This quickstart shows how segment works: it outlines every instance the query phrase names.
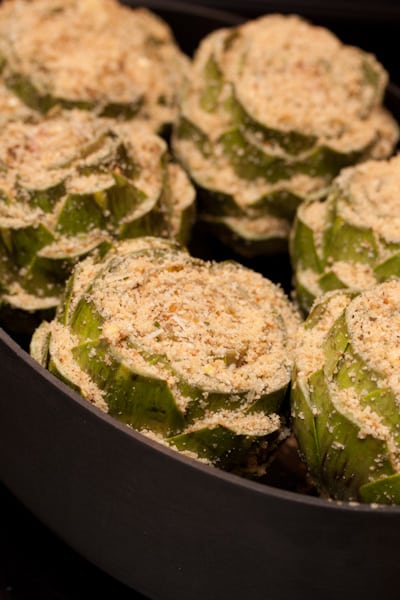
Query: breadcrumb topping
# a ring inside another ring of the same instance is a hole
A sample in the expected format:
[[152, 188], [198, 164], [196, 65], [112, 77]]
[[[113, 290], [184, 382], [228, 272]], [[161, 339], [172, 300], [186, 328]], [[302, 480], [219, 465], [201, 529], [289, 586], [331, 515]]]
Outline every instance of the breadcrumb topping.
[[44, 97], [49, 96], [67, 102], [85, 102], [91, 104], [99, 111], [110, 105], [142, 105], [139, 116], [142, 121], [146, 122], [156, 130], [161, 125], [172, 121], [175, 115], [177, 95], [188, 66], [188, 60], [178, 48], [168, 26], [154, 14], [143, 8], [128, 8], [113, 0], [34, 0], [8, 0], [2, 3], [0, 17], [0, 53], [5, 61], [3, 78], [7, 81], [16, 77], [27, 78], [38, 94]]
[[[352, 126], [352, 122], [366, 118], [372, 107], [380, 102], [388, 75], [374, 58], [357, 48], [343, 45], [332, 33], [321, 27], [313, 26], [296, 16], [269, 15], [247, 23], [239, 28], [239, 33], [223, 56], [224, 60], [223, 68], [228, 80], [234, 83], [237, 97], [261, 123], [267, 121], [270, 126], [287, 131], [294, 130], [317, 135], [326, 139], [342, 137]], [[366, 68], [373, 70], [377, 81], [376, 86], [367, 80]]]
[[[260, 275], [233, 264], [210, 264], [197, 262], [185, 255], [178, 254], [157, 259], [152, 256], [129, 257], [114, 264], [104, 272], [89, 296], [108, 323], [105, 330], [109, 339], [129, 339], [153, 355], [165, 356], [175, 371], [194, 385], [210, 390], [217, 389], [222, 392], [256, 390], [257, 397], [266, 392], [285, 386], [289, 380], [291, 364], [288, 348], [292, 347], [279, 308], [285, 304], [283, 294]], [[292, 334], [297, 320], [288, 307], [284, 313]]]
[[299, 329], [295, 355], [295, 362], [299, 380], [305, 381], [314, 373], [323, 367], [325, 359], [322, 349], [327, 335], [335, 322], [350, 303], [351, 297], [347, 294], [337, 291], [326, 294], [319, 302], [314, 303], [313, 310], [319, 311], [320, 307], [323, 309], [316, 323], [310, 328], [307, 327], [307, 322]]
[[394, 243], [400, 243], [400, 198], [398, 192], [400, 188], [400, 154], [386, 161], [369, 161], [356, 167], [345, 169], [336, 180], [335, 184], [344, 198], [338, 202], [338, 211], [346, 221], [360, 227], [367, 227], [372, 229], [376, 234], [387, 242]]
[[389, 387], [395, 392], [400, 406], [400, 280], [388, 281], [365, 292], [354, 299], [347, 313], [347, 324], [355, 350], [367, 364], [369, 369], [376, 372]]

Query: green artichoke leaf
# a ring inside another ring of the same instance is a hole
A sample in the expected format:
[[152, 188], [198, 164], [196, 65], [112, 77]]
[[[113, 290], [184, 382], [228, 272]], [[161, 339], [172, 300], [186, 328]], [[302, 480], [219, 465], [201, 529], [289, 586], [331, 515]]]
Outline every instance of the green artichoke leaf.
[[[386, 442], [370, 435], [360, 436], [360, 427], [347, 416], [338, 411], [331, 397], [331, 391], [325, 379], [324, 372], [320, 370], [310, 377], [310, 395], [312, 399], [319, 406], [315, 418], [316, 434], [319, 441], [321, 468], [319, 479], [322, 491], [336, 498], [355, 500], [359, 498], [359, 488], [373, 476], [390, 475], [394, 473]], [[379, 463], [375, 460], [380, 457]]]
[[245, 414], [259, 413], [266, 414], [271, 414], [280, 412], [285, 401], [288, 390], [288, 386], [286, 385], [281, 388], [265, 393], [252, 404], [245, 410]]
[[313, 135], [307, 135], [297, 131], [285, 131], [269, 127], [259, 121], [250, 115], [239, 101], [234, 91], [226, 102], [225, 107], [232, 115], [234, 122], [239, 126], [261, 138], [265, 142], [269, 142], [274, 143], [281, 147], [287, 153], [295, 156], [301, 154], [315, 146], [317, 141], [317, 137]]
[[199, 99], [201, 108], [207, 112], [213, 112], [217, 109], [220, 95], [223, 87], [223, 75], [214, 57], [210, 56], [204, 68], [204, 72], [205, 86], [200, 95], [200, 99]]
[[324, 274], [318, 279], [319, 286], [322, 292], [326, 292], [331, 291], [338, 289], [343, 289], [347, 287], [345, 283], [331, 270], [325, 270]]
[[136, 238], [146, 236], [156, 236], [154, 235], [164, 236], [167, 232], [165, 221], [165, 217], [160, 210], [153, 210], [140, 215], [133, 216], [131, 220], [127, 219], [124, 223], [120, 225], [118, 237], [120, 240]]
[[16, 73], [9, 74], [5, 81], [8, 88], [12, 91], [29, 107], [42, 113], [46, 113], [55, 106], [60, 106], [66, 109], [71, 109], [75, 108], [83, 110], [92, 110], [95, 106], [94, 102], [56, 98], [49, 93], [40, 91], [34, 84], [28, 76]]
[[241, 130], [237, 128], [228, 131], [221, 135], [218, 141], [231, 164], [236, 174], [243, 179], [252, 180], [256, 179], [260, 177], [271, 183], [275, 183], [283, 179], [287, 179], [294, 173], [293, 166], [287, 160], [273, 155], [269, 155], [256, 146], [249, 142]]
[[377, 374], [369, 369], [367, 366], [356, 353], [350, 343], [349, 343], [341, 360], [339, 359], [337, 363], [337, 371], [335, 377], [336, 383], [339, 389], [353, 388], [359, 393], [361, 397], [374, 391], [377, 387], [375, 381]]
[[358, 151], [343, 153], [324, 145], [316, 147], [309, 154], [305, 153], [297, 156], [289, 155], [283, 157], [268, 153], [246, 135], [246, 131], [238, 127], [221, 135], [219, 141], [238, 176], [250, 180], [261, 177], [273, 183], [296, 174], [304, 174], [313, 177], [326, 177], [333, 178], [339, 173], [341, 169], [359, 162], [362, 157], [369, 148]]
[[[123, 175], [118, 174], [114, 174], [115, 185], [111, 186], [106, 190], [107, 200], [107, 207], [110, 212], [110, 216], [114, 225], [119, 225], [120, 221], [136, 211], [148, 198], [145, 193], [131, 183], [129, 179]], [[156, 204], [157, 200], [156, 198], [153, 203]]]
[[79, 366], [87, 373], [104, 393], [104, 398], [108, 406], [108, 411], [110, 415], [138, 430], [147, 429], [169, 436], [179, 433], [184, 427], [184, 418], [166, 381], [156, 378], [152, 375], [134, 369], [123, 362], [112, 350], [104, 338], [82, 344], [74, 348], [72, 353]]
[[378, 249], [374, 234], [371, 228], [366, 228], [358, 227], [346, 222], [341, 216], [336, 216], [333, 221], [331, 227], [326, 230], [323, 244], [324, 248], [325, 264], [329, 263], [330, 260], [337, 261], [344, 261], [356, 263], [361, 263], [373, 265], [378, 255]]
[[89, 193], [87, 194], [68, 194], [58, 218], [56, 229], [58, 233], [69, 236], [74, 236], [81, 233], [85, 233], [95, 229], [103, 230], [107, 228], [105, 218], [96, 198], [96, 193]]
[[[326, 311], [329, 307], [330, 301], [330, 297], [324, 297], [316, 303], [311, 310], [306, 320], [303, 324], [303, 326], [306, 330], [309, 329], [313, 329], [320, 321], [323, 318]], [[357, 292], [348, 289], [340, 293], [348, 296], [350, 300], [357, 295]]]
[[266, 194], [260, 197], [257, 201], [250, 205], [250, 210], [262, 214], [269, 214], [276, 217], [285, 218], [291, 221], [294, 219], [297, 209], [304, 200], [305, 198], [286, 189], [281, 189]]
[[315, 299], [315, 293], [311, 290], [296, 277], [295, 286], [295, 295], [296, 301], [303, 315], [306, 316], [308, 312], [312, 306]]
[[7, 240], [6, 245], [13, 256], [16, 264], [20, 267], [27, 267], [40, 249], [50, 244], [54, 239], [54, 235], [50, 232], [48, 228], [41, 224], [38, 225], [11, 229], [4, 231], [3, 241]]
[[370, 368], [355, 351], [351, 344], [348, 344], [345, 353], [340, 362], [335, 379], [339, 389], [354, 388], [358, 394], [360, 405], [368, 408], [379, 416], [381, 422], [389, 428], [391, 435], [398, 445], [400, 441], [400, 416], [399, 407], [395, 395], [392, 390], [383, 383], [378, 372]]
[[71, 317], [70, 311], [74, 290], [75, 272], [72, 272], [65, 284], [64, 290], [62, 296], [61, 301], [58, 306], [57, 311], [56, 318], [59, 323], [64, 325], [68, 325]]
[[197, 184], [198, 190], [197, 198], [200, 211], [213, 216], [242, 216], [244, 213], [243, 209], [237, 204], [233, 195], [219, 190]]
[[104, 104], [100, 101], [79, 100], [68, 98], [57, 97], [48, 92], [41, 91], [32, 81], [28, 76], [17, 73], [11, 73], [6, 78], [5, 82], [8, 88], [16, 94], [27, 106], [44, 114], [48, 112], [53, 108], [57, 106], [67, 110], [74, 109], [93, 111], [97, 109], [99, 116], [107, 118], [119, 118], [123, 120], [129, 120], [135, 117], [142, 106], [144, 100], [143, 95], [129, 102], [111, 102]]
[[[81, 342], [93, 341], [97, 341], [101, 335], [104, 322], [104, 318], [101, 316], [94, 303], [84, 296], [83, 296], [78, 302], [69, 320], [69, 326], [73, 334], [75, 334]], [[72, 281], [70, 285], [74, 285]]]
[[4, 292], [7, 293], [8, 291], [8, 286], [9, 282], [16, 278], [17, 274], [14, 265], [10, 264], [9, 257], [9, 252], [6, 246], [3, 241], [2, 232], [0, 228], [0, 293]]
[[258, 399], [249, 405], [248, 396], [248, 391], [240, 392], [220, 392], [192, 385], [176, 373], [180, 378], [177, 385], [182, 395], [191, 399], [186, 412], [186, 416], [187, 422], [192, 422], [197, 419], [201, 418], [207, 413], [216, 413], [221, 410], [237, 410], [242, 406], [244, 409], [244, 414], [256, 413], [267, 414], [277, 413], [283, 403], [287, 386], [281, 389], [265, 393]]
[[185, 412], [185, 419], [187, 423], [191, 423], [200, 418], [202, 418], [208, 413], [216, 413], [221, 410], [236, 410], [247, 405], [244, 414], [256, 412], [266, 414], [271, 414], [278, 411], [284, 399], [286, 387], [263, 394], [259, 399], [249, 405], [248, 394], [248, 390], [242, 392], [238, 391], [224, 392], [191, 383], [187, 378], [175, 368], [171, 364], [166, 355], [151, 353], [130, 342], [129, 345], [137, 350], [149, 365], [157, 365], [164, 369], [166, 373], [172, 374], [176, 382], [177, 389], [182, 396], [189, 400]]
[[394, 474], [363, 485], [360, 488], [360, 497], [361, 501], [369, 503], [390, 504], [400, 504], [400, 474]]
[[174, 129], [174, 136], [178, 139], [190, 140], [206, 158], [212, 156], [212, 146], [208, 137], [201, 129], [185, 116], [181, 115]]
[[210, 215], [219, 216], [243, 216], [250, 214], [255, 217], [258, 216], [263, 216], [267, 214], [292, 221], [298, 207], [304, 200], [301, 196], [290, 191], [285, 188], [266, 193], [244, 208], [239, 205], [234, 195], [209, 187], [198, 185], [198, 202], [200, 211]]
[[342, 313], [336, 320], [326, 337], [323, 348], [325, 356], [325, 364], [324, 373], [330, 381], [338, 367], [338, 365], [349, 345], [349, 336], [346, 323], [346, 312], [344, 309]]
[[335, 177], [344, 168], [355, 164], [360, 161], [363, 156], [372, 144], [368, 144], [367, 148], [362, 148], [362, 150], [357, 150], [346, 152], [341, 152], [325, 145], [319, 146], [308, 155], [300, 157], [296, 165], [296, 172], [307, 174], [311, 176], [328, 176], [331, 178]]
[[315, 272], [320, 273], [323, 271], [322, 267], [321, 260], [318, 254], [313, 230], [303, 221], [299, 212], [298, 212], [295, 218], [292, 233], [290, 240], [290, 250], [292, 263], [295, 268], [300, 263], [303, 269], [310, 269]]
[[[108, 154], [97, 161], [86, 163], [77, 167], [79, 174], [88, 176], [89, 175], [99, 173], [103, 173], [110, 174], [114, 172], [116, 175], [121, 174], [132, 181], [140, 175], [141, 169], [138, 163], [136, 162], [124, 143], [119, 143], [116, 148], [112, 148]], [[102, 136], [101, 141], [102, 143], [106, 138], [106, 136]], [[91, 148], [89, 154], [95, 151], [95, 148]], [[112, 137], [112, 132], [110, 132], [110, 136]]]
[[135, 117], [138, 113], [143, 105], [144, 99], [145, 97], [141, 96], [136, 99], [130, 102], [110, 102], [104, 105], [104, 107], [100, 109], [99, 114], [100, 117], [118, 119], [125, 120], [129, 120]]
[[298, 378], [296, 373], [294, 373], [290, 397], [291, 403], [291, 412], [293, 423], [294, 434], [299, 441], [302, 449], [302, 453], [306, 461], [311, 475], [318, 475], [321, 468], [321, 463], [319, 445], [315, 422], [314, 413], [316, 408], [312, 406], [308, 386]]
[[378, 264], [374, 268], [374, 273], [378, 281], [382, 282], [388, 279], [393, 276], [400, 277], [400, 254], [395, 254], [395, 255]]
[[82, 389], [71, 380], [68, 375], [63, 364], [50, 354], [48, 362], [48, 369], [50, 373], [51, 373], [69, 387], [73, 390], [77, 392], [78, 394], [82, 395]]
[[33, 358], [46, 369], [48, 368], [49, 358], [49, 347], [51, 335], [48, 322], [42, 322], [37, 328], [34, 333], [31, 340], [30, 345], [30, 353]]
[[181, 451], [188, 451], [192, 452], [199, 457], [205, 459], [218, 466], [228, 470], [230, 465], [236, 465], [248, 455], [251, 448], [255, 443], [261, 439], [268, 437], [266, 436], [254, 436], [240, 435], [224, 426], [218, 425], [211, 428], [207, 427], [202, 428], [195, 431], [185, 432], [167, 439], [168, 443], [172, 446]]
[[21, 281], [21, 284], [25, 290], [40, 297], [44, 297], [53, 296], [58, 297], [62, 294], [64, 287], [64, 283], [71, 271], [77, 260], [77, 256], [71, 257], [66, 256], [61, 258], [53, 258], [36, 255], [29, 266], [24, 277]]
[[43, 212], [50, 213], [53, 211], [55, 206], [66, 193], [65, 181], [63, 180], [45, 189], [29, 189], [20, 184], [17, 185], [16, 194], [17, 199], [25, 199], [28, 195], [28, 204], [33, 208], [40, 208]]

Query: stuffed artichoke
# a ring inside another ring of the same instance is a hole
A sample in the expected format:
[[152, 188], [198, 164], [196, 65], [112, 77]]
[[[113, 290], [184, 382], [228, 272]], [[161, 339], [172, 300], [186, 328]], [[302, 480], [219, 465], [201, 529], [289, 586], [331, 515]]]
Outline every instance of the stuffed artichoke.
[[285, 435], [284, 420], [279, 416], [290, 378], [295, 336], [300, 319], [280, 288], [253, 271], [233, 262], [210, 263], [193, 258], [171, 241], [157, 238], [139, 238], [118, 243], [106, 251], [99, 251], [78, 264], [69, 281], [63, 303], [59, 307], [56, 319], [50, 323], [44, 322], [36, 331], [31, 342], [31, 353], [39, 362], [97, 406], [128, 425], [180, 451], [226, 469], [257, 471], [268, 459], [271, 451]]
[[286, 247], [291, 222], [298, 205], [308, 198], [323, 197], [329, 184], [342, 168], [370, 157], [383, 158], [390, 155], [398, 136], [397, 124], [381, 105], [387, 79], [386, 72], [373, 56], [357, 48], [343, 45], [334, 35], [322, 28], [313, 26], [296, 16], [271, 15], [247, 23], [236, 28], [219, 30], [206, 37], [195, 54], [190, 81], [182, 97], [180, 117], [174, 133], [173, 147], [177, 156], [200, 189], [200, 219], [237, 250], [248, 255], [263, 253]]
[[338, 290], [328, 293], [317, 301], [299, 333], [296, 351], [292, 395], [292, 410], [294, 430], [311, 475], [323, 495], [339, 499], [383, 503], [400, 503], [400, 382], [399, 375], [400, 353], [400, 280], [394, 278], [361, 293], [349, 290]]
[[168, 26], [159, 18], [145, 9], [130, 9], [113, 0], [24, 0], [10, 0], [3, 3], [0, 10], [0, 59], [3, 82], [28, 106], [41, 113], [46, 113], [56, 105], [66, 109], [76, 108], [94, 111], [100, 116], [139, 121], [159, 133], [175, 119], [177, 95], [188, 67], [188, 60], [178, 48]]
[[7, 123], [0, 132], [0, 306], [32, 312], [52, 308], [58, 304], [65, 282], [74, 264], [88, 253], [111, 238], [127, 238], [151, 234], [175, 238], [186, 241], [193, 214], [194, 190], [183, 170], [168, 160], [166, 143], [155, 134], [123, 124], [110, 123], [83, 111], [68, 111], [68, 113], [34, 123], [19, 121]]
[[341, 288], [366, 289], [393, 276], [400, 276], [400, 154], [388, 161], [369, 161], [355, 167], [346, 169], [335, 179], [326, 202], [313, 201], [299, 206], [291, 238], [290, 250], [295, 276], [297, 302], [305, 312], [309, 310], [315, 298], [325, 292]]

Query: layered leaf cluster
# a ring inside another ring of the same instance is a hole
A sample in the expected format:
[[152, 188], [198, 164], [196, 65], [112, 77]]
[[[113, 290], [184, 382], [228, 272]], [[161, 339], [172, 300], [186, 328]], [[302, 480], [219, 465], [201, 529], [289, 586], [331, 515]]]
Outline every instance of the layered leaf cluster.
[[[296, 354], [291, 396], [293, 425], [301, 452], [308, 466], [310, 474], [322, 496], [343, 500], [390, 504], [400, 504], [399, 452], [400, 448], [400, 402], [398, 390], [392, 387], [385, 371], [373, 367], [368, 360], [359, 350], [351, 332], [352, 308], [357, 292], [339, 290], [328, 293], [318, 300], [300, 330]], [[360, 315], [368, 328], [369, 314]], [[383, 302], [385, 284], [381, 284]], [[309, 355], [314, 354], [314, 360], [310, 362]], [[317, 342], [310, 342], [314, 336]]]
[[[154, 134], [138, 130], [134, 136], [129, 128], [120, 127], [79, 112], [72, 112], [42, 121], [37, 124], [11, 123], [0, 133], [4, 159], [0, 167], [0, 299], [1, 305], [28, 311], [35, 311], [52, 308], [58, 304], [66, 280], [75, 264], [90, 252], [111, 240], [153, 235], [176, 238], [183, 242], [187, 241], [193, 217], [194, 190], [182, 169], [169, 160], [166, 143]], [[63, 136], [78, 130], [85, 131], [85, 144], [69, 147], [66, 160], [56, 157], [63, 146]], [[52, 148], [47, 147], [46, 137], [55, 145], [52, 159]], [[28, 172], [33, 158], [32, 172]]]
[[326, 202], [313, 201], [304, 204], [298, 209], [291, 235], [290, 252], [294, 271], [297, 301], [305, 313], [309, 311], [315, 299], [322, 294], [332, 290], [349, 288], [362, 290], [391, 278], [400, 276], [400, 236], [396, 230], [398, 207], [398, 189], [395, 183], [398, 171], [399, 157], [395, 157], [388, 161], [369, 161], [362, 165], [345, 170], [333, 183]]
[[115, 0], [90, 1], [62, 0], [50, 3], [46, 0], [40, 0], [33, 2], [3, 3], [0, 13], [0, 61], [1, 81], [27, 108], [38, 114], [45, 114], [55, 109], [78, 109], [92, 112], [101, 117], [140, 122], [160, 134], [170, 127], [176, 113], [178, 92], [187, 71], [188, 59], [179, 49], [167, 24], [149, 10], [127, 8]]
[[[375, 155], [389, 156], [397, 137], [397, 127], [392, 119], [380, 106], [387, 77], [381, 65], [370, 55], [357, 49], [348, 49], [329, 39], [338, 45], [337, 55], [342, 51], [351, 53], [359, 89], [358, 108], [336, 133], [325, 134], [300, 128], [277, 121], [271, 113], [268, 102], [256, 112], [257, 95], [261, 96], [270, 87], [269, 70], [278, 68], [274, 62], [282, 62], [280, 79], [275, 77], [273, 95], [277, 104], [291, 74], [302, 68], [285, 61], [278, 36], [298, 37], [305, 36], [303, 28], [311, 39], [321, 31], [294, 17], [270, 16], [233, 28], [214, 32], [205, 38], [195, 55], [191, 78], [183, 98], [180, 118], [174, 133], [174, 150], [200, 190], [200, 219], [237, 250], [245, 254], [260, 254], [285, 248], [290, 226], [298, 206], [306, 199], [324, 197], [329, 184], [341, 169]], [[327, 77], [338, 68], [335, 64], [323, 64], [310, 55], [307, 59], [321, 78]], [[294, 97], [284, 103], [289, 117], [298, 100]], [[351, 98], [351, 84], [343, 80], [342, 85]], [[335, 107], [331, 106], [319, 106], [318, 111], [327, 113]], [[315, 101], [310, 99], [309, 112], [315, 109]], [[272, 55], [275, 42], [277, 56]], [[248, 90], [250, 85], [254, 86], [254, 93]]]
[[[118, 305], [105, 311], [96, 301], [111, 282], [130, 280], [126, 294], [137, 294], [140, 307], [141, 281], [166, 271], [170, 276], [185, 271], [199, 272], [211, 268], [217, 270], [229, 269], [234, 278], [236, 270], [245, 270], [239, 265], [209, 265], [191, 257], [172, 241], [146, 237], [115, 244], [92, 255], [78, 265], [69, 280], [63, 301], [58, 310], [57, 317], [50, 323], [44, 322], [34, 334], [31, 345], [31, 353], [42, 365], [89, 400], [119, 420], [171, 447], [226, 469], [256, 471], [259, 464], [267, 462], [272, 450], [286, 435], [282, 419], [277, 415], [282, 409], [290, 376], [290, 367], [284, 382], [274, 387], [264, 380], [262, 392], [250, 389], [234, 388], [228, 390], [211, 377], [205, 379], [203, 383], [179, 366], [178, 359], [172, 362], [165, 353], [154, 352], [135, 329], [118, 325], [119, 311]], [[298, 322], [287, 302], [287, 314], [276, 315], [284, 336], [286, 329]], [[226, 355], [226, 369], [234, 368], [235, 358]], [[209, 347], [210, 358], [219, 352], [218, 348]], [[277, 306], [271, 306], [271, 316], [278, 311]], [[277, 290], [279, 303], [283, 302], [281, 292]], [[144, 273], [143, 264], [152, 265]], [[155, 335], [160, 324], [155, 322]], [[169, 334], [174, 344], [174, 331]], [[176, 297], [175, 304], [182, 301]]]

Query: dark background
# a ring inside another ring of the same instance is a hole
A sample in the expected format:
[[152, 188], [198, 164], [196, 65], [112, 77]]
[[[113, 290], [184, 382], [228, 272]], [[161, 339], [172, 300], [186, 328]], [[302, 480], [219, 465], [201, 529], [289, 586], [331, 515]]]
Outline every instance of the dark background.
[[[144, 597], [123, 586], [88, 563], [66, 546], [31, 515], [5, 487], [0, 484], [0, 600], [78, 600], [105, 596], [114, 600], [144, 600]], [[400, 84], [400, 67], [398, 59], [398, 41], [400, 30], [400, 4], [398, 0], [364, 1], [337, 0], [333, 2], [310, 0], [282, 0], [278, 1], [258, 0], [233, 0], [229, 2], [222, 0], [200, 0], [196, 3], [215, 9], [229, 10], [249, 19], [267, 12], [298, 13], [318, 24], [330, 27], [344, 42], [357, 45], [376, 54], [378, 58], [387, 68], [394, 83]], [[183, 36], [175, 31], [185, 51], [189, 52], [202, 34], [202, 25], [199, 21], [196, 31], [185, 28]], [[177, 17], [174, 29], [181, 29], [181, 24]], [[159, 0], [158, 4], [162, 9], [163, 1]], [[190, 2], [182, 5], [194, 4]]]

